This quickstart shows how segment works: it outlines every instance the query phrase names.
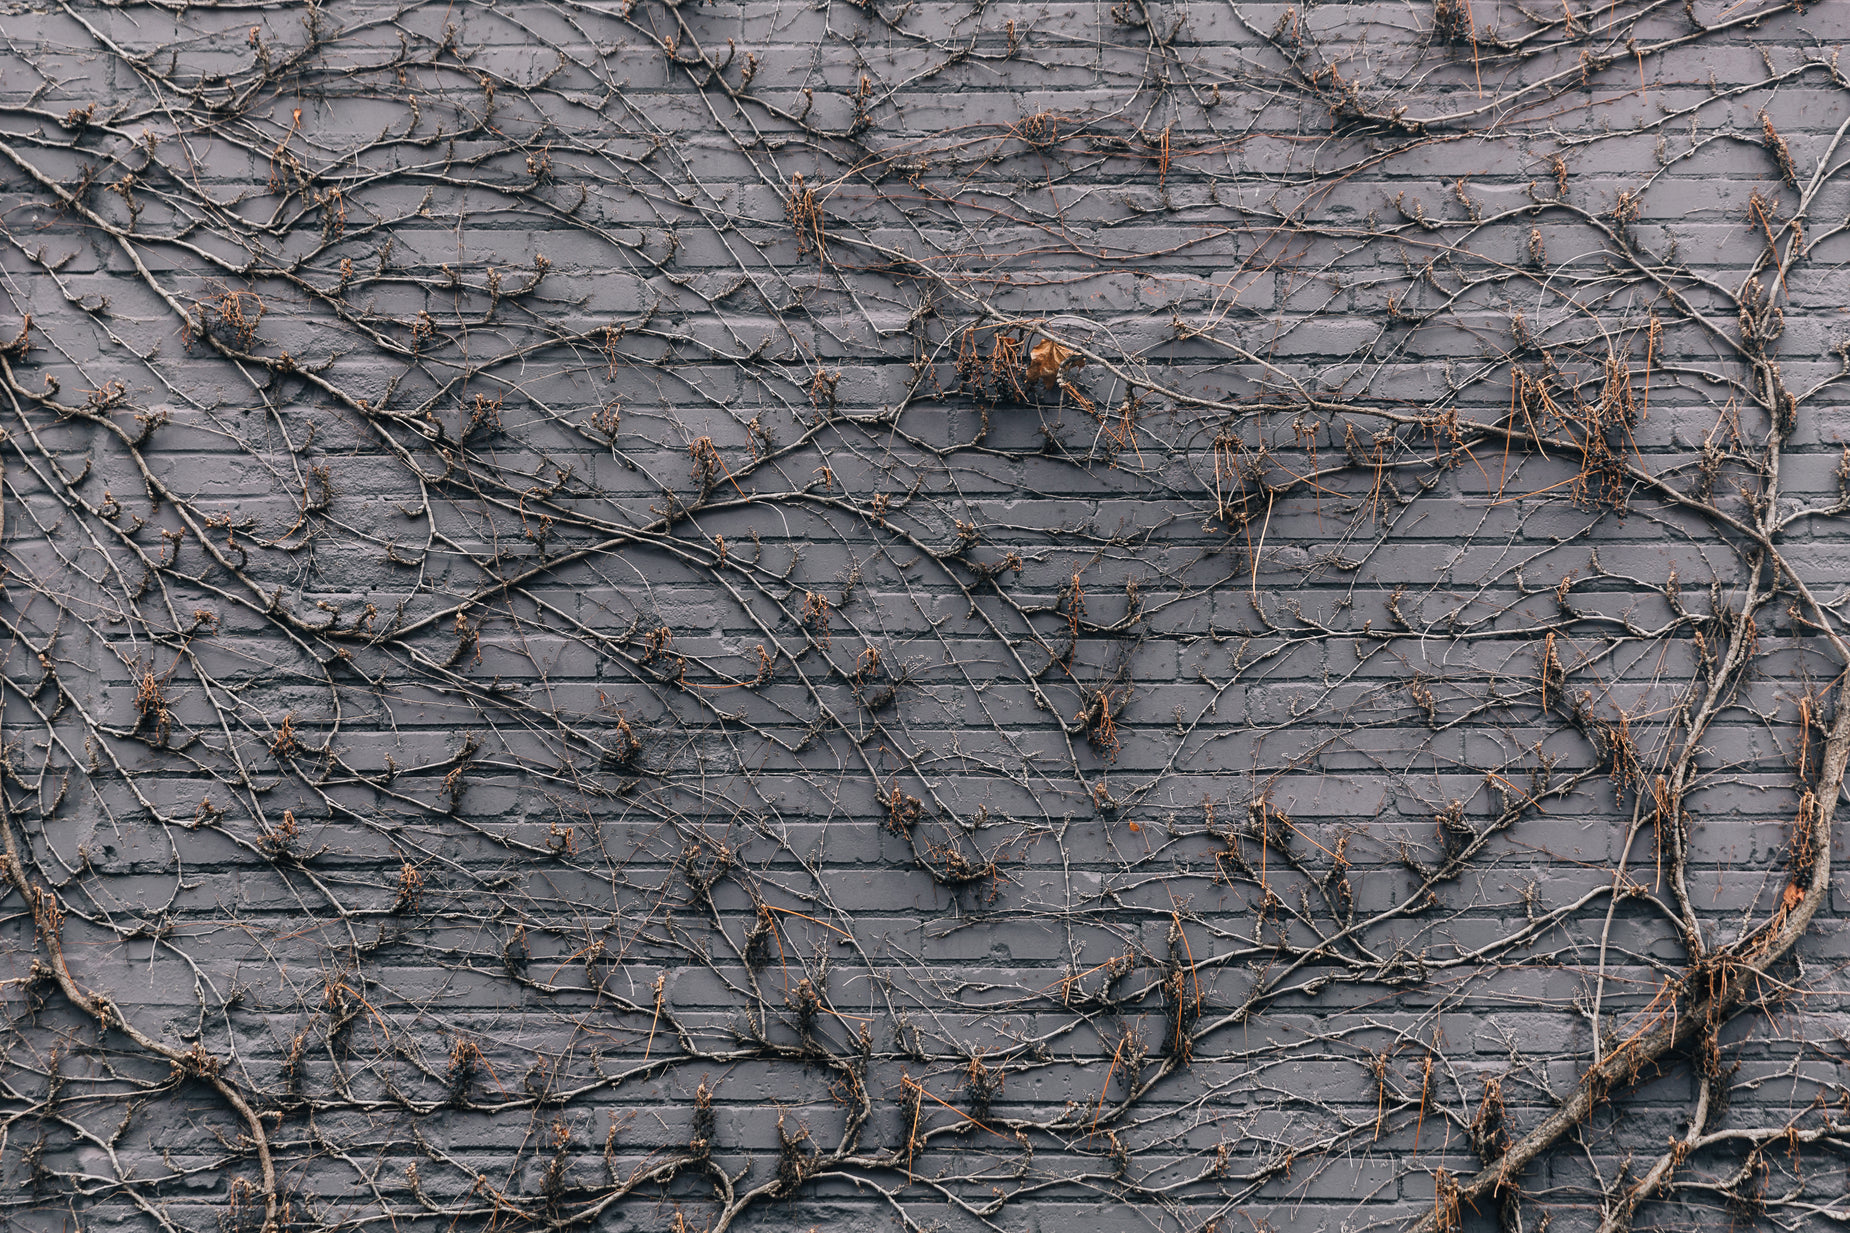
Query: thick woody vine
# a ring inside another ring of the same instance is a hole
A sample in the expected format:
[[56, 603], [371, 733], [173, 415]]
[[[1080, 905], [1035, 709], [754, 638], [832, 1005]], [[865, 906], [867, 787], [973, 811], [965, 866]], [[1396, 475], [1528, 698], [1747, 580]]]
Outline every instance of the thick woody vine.
[[[904, 1229], [1017, 1228], [1071, 1205], [1178, 1232], [1263, 1228], [1313, 1203], [1354, 1227], [1533, 1229], [1711, 1221], [1798, 1227], [1850, 1218], [1828, 1180], [1850, 1138], [1840, 1043], [1803, 1042], [1805, 1015], [1841, 985], [1807, 950], [1829, 924], [1834, 820], [1850, 750], [1844, 578], [1830, 554], [1850, 506], [1850, 453], [1835, 440], [1850, 356], [1830, 290], [1850, 241], [1850, 82], [1817, 34], [1830, 7], [1627, 4], [1550, 14], [1448, 0], [1408, 14], [1118, 4], [1085, 33], [976, 7], [837, 4], [754, 18], [640, 1], [452, 7], [53, 5], [5, 41], [0, 275], [15, 309], [0, 356], [7, 1028], [0, 1035], [0, 1211], [25, 1226], [110, 1219], [162, 1230], [809, 1227], [866, 1213]], [[974, 94], [1020, 114], [963, 114]]]

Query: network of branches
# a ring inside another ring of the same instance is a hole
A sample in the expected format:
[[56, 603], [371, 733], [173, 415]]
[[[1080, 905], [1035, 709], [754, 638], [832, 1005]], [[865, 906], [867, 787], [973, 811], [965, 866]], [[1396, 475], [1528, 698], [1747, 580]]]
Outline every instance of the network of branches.
[[0, 1213], [11, 1227], [160, 1231], [863, 1228], [1118, 1231], [1837, 1226], [1850, 1122], [1826, 912], [1833, 819], [1850, 751], [1850, 587], [1840, 279], [1850, 247], [1850, 83], [1826, 38], [1842, 12], [1745, 0], [1274, 6], [1133, 0], [1081, 9], [940, 1], [51, 2], [0, 12], [0, 280], [14, 306], [0, 349], [4, 1024], [0, 1031]]

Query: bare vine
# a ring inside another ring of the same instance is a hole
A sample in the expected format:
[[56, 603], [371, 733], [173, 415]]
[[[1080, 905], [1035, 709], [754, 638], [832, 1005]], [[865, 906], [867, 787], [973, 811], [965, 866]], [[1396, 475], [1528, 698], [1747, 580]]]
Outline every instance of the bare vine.
[[614, 1227], [700, 1233], [766, 1227], [1281, 1229], [1295, 1221], [1419, 1230], [1842, 1225], [1846, 1047], [1813, 1010], [1844, 987], [1829, 958], [1834, 820], [1850, 750], [1843, 260], [1850, 243], [1850, 85], [1829, 42], [1834, 3], [1222, 7], [1128, 1], [1093, 12], [856, 0], [803, 7], [555, 0], [473, 5], [52, 0], [0, 14], [0, 275], [15, 312], [0, 334], [1, 842], [10, 945], [0, 1060], [0, 1214], [26, 1228], [113, 1222], [167, 1233]]

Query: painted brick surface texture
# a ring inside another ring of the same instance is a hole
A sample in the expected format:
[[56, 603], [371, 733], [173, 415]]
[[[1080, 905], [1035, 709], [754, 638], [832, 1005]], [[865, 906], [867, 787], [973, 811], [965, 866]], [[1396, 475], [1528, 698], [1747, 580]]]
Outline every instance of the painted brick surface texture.
[[1848, 10], [1840, 2], [964, 3], [959, 0], [557, 0], [194, 4], [33, 0], [0, 8], [1, 685], [0, 1216], [8, 1229], [154, 1233], [773, 1230], [1118, 1233], [1835, 1228], [1848, 1218], [1844, 904], [1833, 827], [1850, 741], [1850, 424]]

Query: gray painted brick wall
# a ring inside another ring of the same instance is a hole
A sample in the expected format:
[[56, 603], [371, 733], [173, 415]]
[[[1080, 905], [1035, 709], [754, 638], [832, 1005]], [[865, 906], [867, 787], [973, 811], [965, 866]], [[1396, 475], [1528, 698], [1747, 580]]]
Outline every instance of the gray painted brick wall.
[[[1843, 7], [1316, 4], [338, 3], [305, 6], [12, 3], [0, 11], [0, 275], [22, 343], [5, 354], [5, 781], [19, 877], [53, 899], [6, 898], [0, 1214], [19, 1229], [296, 1229], [1363, 1230], [1440, 1214], [1445, 1228], [1589, 1229], [1718, 1091], [1739, 1137], [1693, 1154], [1641, 1225], [1826, 1227], [1849, 1216], [1831, 1112], [1844, 1094], [1842, 887], [1719, 1038], [1719, 1061], [1680, 1048], [1517, 1175], [1523, 1197], [1446, 1211], [1444, 1187], [1483, 1168], [1490, 1081], [1519, 1139], [1573, 1093], [1589, 1066], [1700, 995], [1664, 854], [1679, 841], [1704, 946], [1721, 948], [1779, 913], [1841, 663], [1790, 576], [1829, 606], [1850, 582], [1840, 502], [1845, 426]], [[1696, 739], [1679, 823], [1653, 814], [1653, 783], [1683, 755], [1691, 698], [1727, 676], [1721, 711]], [[1778, 470], [1781, 570], [1752, 561], [1769, 449]], [[1606, 489], [1580, 461], [1596, 435], [1638, 472]], [[52, 977], [55, 954], [121, 1018], [102, 1025]], [[1757, 354], [1797, 398], [1796, 423], [1775, 432]], [[1753, 586], [1752, 671], [1719, 668]], [[1750, 355], [1741, 304], [1775, 306], [1778, 336]], [[1084, 366], [1037, 368], [1037, 343]]]

